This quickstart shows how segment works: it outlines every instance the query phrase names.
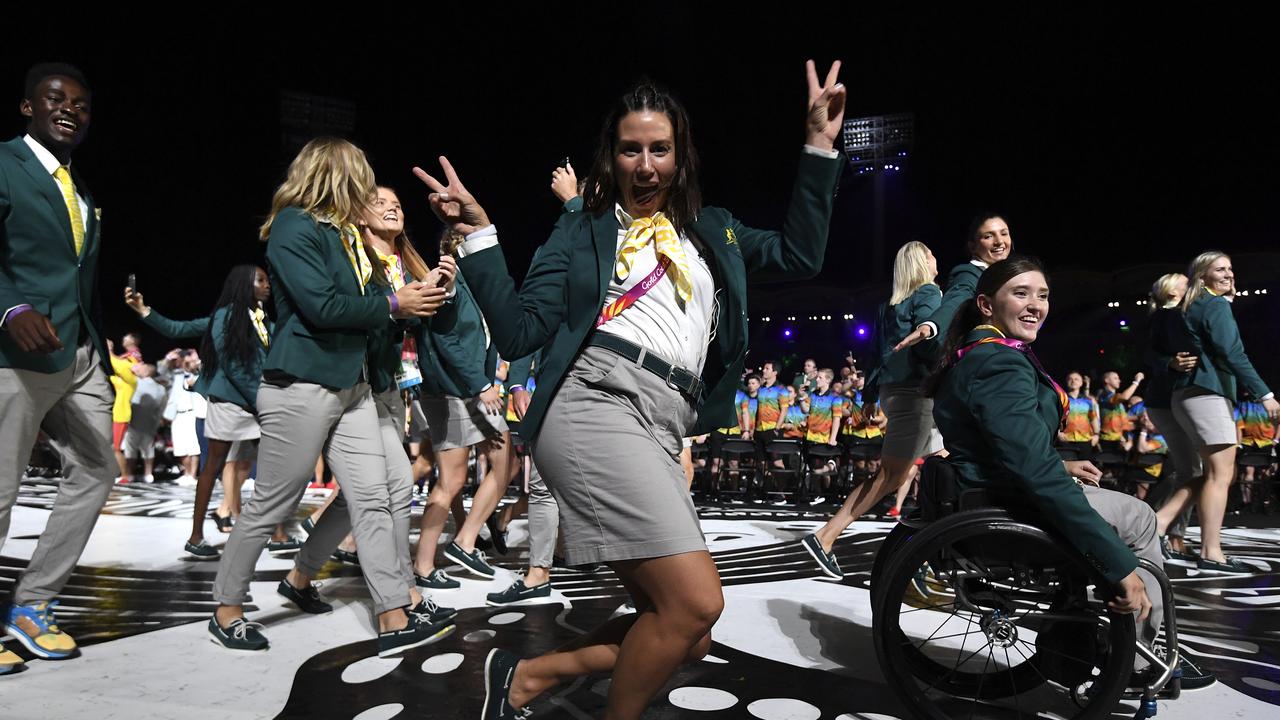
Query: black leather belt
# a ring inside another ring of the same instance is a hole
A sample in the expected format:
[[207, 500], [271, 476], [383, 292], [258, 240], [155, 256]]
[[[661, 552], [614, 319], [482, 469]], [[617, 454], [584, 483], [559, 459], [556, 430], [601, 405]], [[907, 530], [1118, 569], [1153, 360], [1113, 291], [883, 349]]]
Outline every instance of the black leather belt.
[[666, 384], [682, 393], [687, 399], [696, 404], [700, 402], [705, 388], [700, 376], [686, 369], [668, 363], [660, 357], [627, 340], [608, 333], [596, 332], [588, 340], [587, 345], [607, 349], [634, 363], [639, 362], [642, 367], [663, 380]]

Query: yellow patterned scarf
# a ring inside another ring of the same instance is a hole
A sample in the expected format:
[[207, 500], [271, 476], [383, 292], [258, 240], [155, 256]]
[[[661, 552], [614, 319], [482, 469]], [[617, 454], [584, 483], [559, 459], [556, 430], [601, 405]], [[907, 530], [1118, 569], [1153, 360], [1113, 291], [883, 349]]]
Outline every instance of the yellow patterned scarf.
[[357, 227], [353, 224], [349, 224], [342, 230], [342, 243], [360, 286], [361, 294], [364, 294], [365, 287], [372, 277], [372, 267], [368, 260], [361, 235]]
[[261, 343], [265, 347], [269, 347], [270, 338], [265, 323], [265, 313], [262, 307], [250, 309], [249, 313]]
[[660, 212], [651, 217], [639, 218], [632, 221], [615, 261], [615, 274], [619, 282], [624, 281], [630, 273], [637, 253], [647, 245], [651, 240], [655, 242], [656, 253], [659, 257], [666, 256], [670, 262], [669, 272], [675, 281], [677, 294], [683, 303], [688, 303], [692, 295], [691, 273], [687, 257], [675, 228], [667, 218]]

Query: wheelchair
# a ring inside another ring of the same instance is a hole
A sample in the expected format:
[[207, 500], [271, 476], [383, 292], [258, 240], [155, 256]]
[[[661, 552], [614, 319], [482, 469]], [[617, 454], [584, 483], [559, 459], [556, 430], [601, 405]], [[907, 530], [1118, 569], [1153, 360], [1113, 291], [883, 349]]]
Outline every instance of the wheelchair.
[[1106, 606], [1108, 581], [1026, 505], [985, 490], [959, 493], [953, 469], [940, 458], [928, 458], [921, 476], [921, 509], [894, 528], [877, 553], [871, 580], [873, 627], [877, 658], [893, 691], [915, 717], [940, 719], [959, 717], [1024, 718], [1054, 717], [1086, 720], [1111, 717], [1126, 692], [1138, 653], [1150, 663], [1140, 695], [1127, 697], [1139, 701], [1135, 720], [1154, 716], [1157, 696], [1173, 699], [1179, 695], [1177, 624], [1171, 584], [1161, 569], [1140, 558], [1141, 566], [1157, 579], [1163, 596], [1165, 657], [1139, 642], [1134, 615], [1111, 613]]

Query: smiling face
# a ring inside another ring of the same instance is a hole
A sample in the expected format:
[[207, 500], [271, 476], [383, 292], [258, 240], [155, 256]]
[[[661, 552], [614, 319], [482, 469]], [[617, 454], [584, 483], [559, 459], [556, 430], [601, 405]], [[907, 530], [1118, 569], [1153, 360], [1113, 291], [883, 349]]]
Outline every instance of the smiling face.
[[44, 78], [38, 83], [32, 97], [23, 99], [20, 104], [20, 113], [29, 119], [27, 132], [65, 164], [69, 162], [71, 153], [85, 139], [91, 119], [90, 94], [80, 83], [69, 77], [57, 75]]
[[401, 204], [394, 191], [388, 188], [378, 187], [376, 196], [365, 213], [366, 224], [373, 233], [385, 239], [393, 239], [404, 230], [404, 218]]
[[625, 211], [634, 218], [649, 217], [665, 208], [671, 183], [676, 173], [676, 150], [672, 123], [665, 113], [649, 111], [639, 111], [626, 114], [618, 124], [614, 160], [614, 174], [617, 184], [619, 201]]
[[1213, 262], [1201, 277], [1205, 287], [1217, 295], [1225, 295], [1231, 292], [1234, 280], [1234, 275], [1230, 258], [1224, 255]]
[[979, 295], [977, 299], [978, 307], [986, 322], [998, 328], [1008, 337], [1029, 343], [1034, 341], [1049, 311], [1049, 289], [1044, 275], [1037, 271], [1028, 271], [1015, 276], [1005, 283], [993, 296]]
[[970, 239], [969, 248], [973, 257], [989, 265], [1009, 257], [1012, 247], [1012, 238], [1007, 224], [1001, 217], [992, 217], [983, 222], [979, 227], [974, 238]]
[[1066, 378], [1066, 389], [1069, 391], [1077, 391], [1083, 388], [1083, 378], [1078, 372], [1070, 372]]

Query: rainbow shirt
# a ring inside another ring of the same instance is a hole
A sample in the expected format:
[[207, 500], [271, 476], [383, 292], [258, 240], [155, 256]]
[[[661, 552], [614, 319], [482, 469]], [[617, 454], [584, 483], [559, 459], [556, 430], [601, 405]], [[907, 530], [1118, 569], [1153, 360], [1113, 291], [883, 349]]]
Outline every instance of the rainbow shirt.
[[782, 431], [782, 437], [789, 439], [804, 439], [806, 432], [806, 425], [807, 417], [799, 402], [789, 405], [783, 420], [783, 424], [789, 424], [792, 426]]
[[1067, 442], [1088, 442], [1092, 439], [1094, 423], [1098, 418], [1098, 414], [1095, 404], [1089, 397], [1082, 395], [1080, 397], [1070, 398], [1063, 429]]
[[1125, 431], [1129, 429], [1128, 411], [1123, 402], [1115, 398], [1116, 392], [1104, 390], [1098, 394], [1098, 402], [1101, 418], [1100, 441], [1118, 442], [1122, 440]]
[[1244, 400], [1237, 404], [1234, 412], [1237, 425], [1241, 433], [1242, 445], [1255, 448], [1268, 448], [1275, 444], [1275, 428], [1270, 419], [1264, 406], [1260, 403]]
[[[1163, 435], [1157, 433], [1148, 435], [1147, 441], [1156, 446], [1148, 452], [1154, 454], [1167, 455], [1168, 451], [1168, 447]], [[1144, 468], [1145, 472], [1155, 478], [1159, 478], [1162, 471], [1163, 463], [1158, 463]]]
[[810, 396], [806, 438], [809, 442], [820, 443], [825, 443], [829, 442], [835, 429], [838, 425], [843, 408], [843, 397], [829, 393], [825, 394], [815, 394]]
[[876, 413], [878, 403], [865, 404], [861, 391], [854, 391], [853, 398], [845, 398], [843, 411], [848, 420], [841, 427], [841, 436], [863, 439], [873, 439], [879, 437], [883, 434], [883, 430], [872, 423], [871, 419]]
[[741, 401], [738, 407], [739, 426], [741, 431], [745, 432], [752, 431], [755, 429], [753, 424], [758, 410], [759, 400], [758, 394], [754, 397], [745, 391], [740, 393]]
[[[734, 404], [735, 416], [740, 421], [742, 409], [747, 395], [744, 390], [739, 390], [736, 394]], [[716, 432], [724, 435], [733, 436], [737, 436], [741, 434], [739, 424], [737, 421], [734, 425], [717, 429]]]
[[767, 387], [762, 385], [758, 392], [758, 408], [755, 415], [757, 431], [765, 431], [776, 430], [781, 419], [785, 414], [792, 400], [790, 387], [775, 383], [772, 387]]

